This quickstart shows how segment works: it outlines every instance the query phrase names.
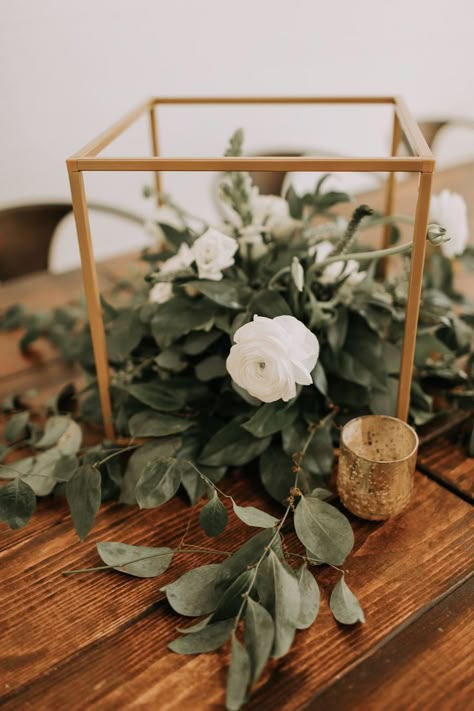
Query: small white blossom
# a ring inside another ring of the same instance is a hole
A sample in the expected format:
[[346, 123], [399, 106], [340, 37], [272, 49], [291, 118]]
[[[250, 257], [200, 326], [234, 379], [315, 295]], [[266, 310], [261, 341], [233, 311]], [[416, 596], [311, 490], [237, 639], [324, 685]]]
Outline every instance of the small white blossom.
[[[366, 277], [366, 271], [359, 271], [359, 261], [352, 259], [346, 261], [342, 260], [334, 262], [324, 267], [323, 271], [319, 279], [322, 284], [331, 284], [344, 278], [349, 285], [354, 286], [358, 284]], [[335, 246], [330, 241], [322, 241], [310, 248], [309, 253], [312, 257], [314, 253], [316, 264], [320, 263], [330, 256]]]
[[177, 253], [161, 264], [160, 272], [164, 274], [181, 271], [189, 267], [193, 262], [195, 258], [192, 250], [187, 244], [183, 242], [180, 247]]
[[268, 251], [268, 246], [264, 241], [260, 230], [254, 226], [248, 226], [240, 230], [239, 247], [240, 254], [245, 258], [249, 255], [252, 260], [256, 260], [265, 255]]
[[218, 281], [224, 277], [222, 271], [234, 264], [234, 255], [239, 246], [236, 240], [221, 232], [213, 228], [209, 228], [205, 233], [194, 242], [192, 249], [192, 253], [198, 269], [198, 274], [200, 279], [206, 279]]
[[441, 250], [444, 256], [448, 258], [452, 258], [463, 253], [465, 249], [468, 238], [468, 226], [467, 209], [465, 201], [462, 196], [446, 189], [431, 198], [430, 212], [429, 216], [430, 222], [437, 223], [442, 227], [446, 229], [446, 235], [449, 240], [440, 245]]
[[297, 257], [293, 257], [291, 268], [291, 275], [294, 283], [298, 291], [302, 293], [304, 286], [304, 271], [303, 267]]
[[151, 289], [149, 293], [149, 302], [161, 304], [164, 303], [170, 299], [172, 295], [172, 284], [168, 282], [157, 282]]
[[283, 315], [272, 319], [264, 317], [254, 316], [254, 320], [239, 328], [234, 335], [234, 342], [226, 362], [227, 369], [234, 382], [254, 397], [264, 402], [273, 402], [281, 399], [286, 402], [296, 397], [296, 384], [308, 385], [312, 383], [311, 372], [315, 367], [319, 354], [319, 342], [315, 335], [301, 322], [292, 316]]

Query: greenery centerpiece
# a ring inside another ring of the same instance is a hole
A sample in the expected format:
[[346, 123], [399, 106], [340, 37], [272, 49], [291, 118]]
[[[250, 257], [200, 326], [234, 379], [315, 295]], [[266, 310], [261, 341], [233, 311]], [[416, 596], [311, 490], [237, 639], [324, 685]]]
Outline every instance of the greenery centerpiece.
[[[192, 654], [214, 650], [232, 640], [226, 707], [240, 709], [270, 657], [281, 657], [290, 649], [296, 630], [311, 625], [319, 609], [319, 589], [309, 566], [327, 564], [341, 570], [341, 578], [331, 594], [330, 605], [336, 619], [345, 625], [364, 621], [364, 615], [340, 568], [353, 547], [353, 532], [345, 515], [327, 500], [331, 495], [329, 484], [340, 425], [358, 414], [394, 414], [407, 294], [407, 264], [412, 242], [400, 244], [397, 223], [408, 218], [384, 218], [366, 205], [358, 205], [347, 222], [336, 208], [352, 199], [346, 192], [328, 189], [328, 175], [321, 178], [313, 191], [300, 195], [289, 185], [283, 197], [260, 195], [247, 173], [228, 173], [218, 185], [223, 224], [213, 228], [171, 203], [158, 210], [152, 229], [163, 237], [164, 248], [142, 254], [150, 268], [146, 278], [134, 283], [127, 303], [102, 299], [112, 379], [111, 391], [116, 431], [129, 441], [124, 447], [103, 439], [84, 448], [80, 423], [101, 423], [90, 336], [82, 308], [76, 305], [33, 315], [14, 305], [3, 315], [3, 328], [23, 326], [22, 348], [46, 335], [69, 361], [79, 361], [89, 381], [78, 396], [70, 385], [49, 403], [49, 416], [40, 427], [15, 393], [3, 406], [8, 416], [1, 448], [3, 485], [0, 489], [0, 519], [14, 529], [26, 524], [34, 512], [37, 496], [65, 493], [79, 538], [87, 537], [102, 500], [117, 496], [124, 503], [151, 509], [165, 504], [183, 487], [191, 503], [199, 505], [199, 520], [205, 536], [213, 538], [225, 532], [229, 512], [250, 528], [262, 529], [235, 552], [192, 546], [147, 548], [114, 542], [100, 542], [97, 549], [104, 565], [138, 577], [160, 576], [177, 555], [191, 551], [223, 556], [224, 561], [196, 567], [163, 588], [172, 608], [182, 615], [203, 618], [169, 645], [177, 653]], [[452, 257], [463, 252], [467, 235], [465, 208], [460, 197], [446, 192], [432, 200], [432, 220], [427, 237], [433, 246], [423, 292], [409, 416], [416, 426], [434, 417], [433, 392], [443, 396], [443, 403], [472, 403], [473, 379], [471, 356], [467, 368], [459, 360], [471, 352], [472, 313], [452, 284]], [[279, 518], [255, 507], [241, 505], [218, 486], [229, 467], [248, 467], [273, 499], [285, 505]], [[391, 222], [393, 244], [384, 251], [363, 247], [364, 230]], [[399, 273], [385, 281], [377, 278], [379, 260], [397, 253], [402, 261]], [[290, 553], [282, 543], [282, 529], [292, 521], [302, 548]], [[241, 155], [242, 131], [232, 138], [226, 155]], [[81, 409], [69, 414], [79, 399]], [[31, 456], [15, 459], [17, 451]]]

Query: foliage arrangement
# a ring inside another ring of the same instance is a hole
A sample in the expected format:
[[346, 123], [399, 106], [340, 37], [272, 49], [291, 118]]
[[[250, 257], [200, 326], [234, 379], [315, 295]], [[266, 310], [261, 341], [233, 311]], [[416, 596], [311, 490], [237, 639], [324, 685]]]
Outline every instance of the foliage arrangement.
[[[84, 448], [79, 422], [101, 424], [101, 419], [90, 336], [81, 305], [31, 315], [16, 304], [3, 315], [2, 328], [24, 327], [23, 349], [42, 336], [51, 339], [66, 360], [80, 362], [89, 382], [80, 395], [80, 412], [71, 417], [71, 405], [79, 400], [71, 385], [49, 403], [49, 417], [41, 428], [15, 394], [3, 406], [9, 414], [0, 451], [4, 484], [0, 489], [0, 519], [14, 529], [25, 525], [33, 514], [37, 496], [65, 493], [79, 539], [87, 537], [102, 501], [117, 495], [122, 502], [150, 509], [168, 502], [183, 486], [192, 505], [208, 497], [199, 514], [200, 526], [209, 538], [224, 533], [229, 516], [221, 498], [230, 498], [233, 514], [248, 526], [262, 529], [222, 562], [193, 568], [163, 589], [175, 612], [191, 617], [206, 616], [169, 645], [175, 653], [194, 654], [218, 648], [232, 640], [226, 707], [237, 710], [244, 703], [270, 656], [281, 657], [289, 650], [296, 630], [311, 626], [319, 609], [319, 590], [308, 564], [342, 565], [353, 546], [352, 528], [343, 513], [326, 501], [339, 427], [351, 417], [372, 413], [394, 414], [407, 294], [407, 261], [412, 243], [400, 244], [397, 224], [409, 218], [384, 218], [365, 205], [357, 206], [348, 222], [338, 214], [337, 207], [352, 200], [347, 193], [328, 189], [329, 176], [321, 178], [313, 191], [300, 195], [289, 185], [284, 197], [260, 195], [246, 172], [225, 174], [219, 187], [223, 224], [216, 230], [172, 204], [158, 210], [154, 229], [164, 238], [164, 248], [142, 254], [150, 269], [146, 279], [132, 285], [126, 306], [102, 299], [112, 380], [111, 391], [116, 432], [130, 441], [124, 446], [105, 440]], [[458, 196], [446, 193], [434, 198], [429, 232], [429, 268], [426, 272], [416, 349], [410, 413], [414, 425], [425, 424], [435, 413], [433, 391], [444, 406], [473, 404], [474, 360], [470, 354], [473, 319], [471, 308], [453, 288], [452, 257], [463, 253], [467, 263], [465, 213]], [[183, 549], [148, 548], [107, 541], [97, 546], [104, 565], [138, 577], [160, 576]], [[250, 506], [241, 506], [217, 487], [228, 468], [251, 465], [268, 493], [286, 507], [280, 519]], [[337, 621], [346, 624], [364, 621], [363, 611], [342, 576], [332, 593], [329, 605]], [[391, 223], [393, 244], [385, 250], [371, 250], [360, 243], [366, 228]], [[377, 278], [380, 259], [399, 254], [406, 267], [388, 281]], [[282, 527], [292, 521], [303, 552], [289, 554], [282, 545]], [[231, 139], [227, 155], [240, 155], [243, 137], [239, 130]], [[32, 455], [17, 461], [11, 456], [18, 450]], [[302, 563], [296, 570], [289, 563], [296, 556]]]

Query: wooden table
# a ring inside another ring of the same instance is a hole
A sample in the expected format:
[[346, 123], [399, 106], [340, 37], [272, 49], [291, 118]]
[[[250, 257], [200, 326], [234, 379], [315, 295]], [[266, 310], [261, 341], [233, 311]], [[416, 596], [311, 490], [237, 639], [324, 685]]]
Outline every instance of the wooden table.
[[[473, 532], [472, 504], [474, 477], [474, 461], [466, 458], [456, 430], [438, 428], [426, 433], [425, 446], [421, 448], [414, 497], [403, 514], [383, 524], [365, 522], [351, 517], [357, 544], [347, 563], [348, 580], [362, 602], [368, 624], [347, 629], [336, 625], [328, 609], [327, 596], [338, 575], [326, 568], [318, 575], [323, 597], [320, 614], [312, 629], [298, 633], [289, 655], [275, 663], [248, 705], [249, 709], [381, 710], [385, 711], [469, 708], [474, 692], [472, 641], [474, 633]], [[220, 653], [184, 658], [166, 650], [182, 619], [172, 612], [159, 588], [197, 562], [184, 555], [161, 579], [132, 579], [115, 571], [62, 578], [61, 570], [98, 565], [95, 541], [116, 540], [133, 544], [175, 546], [181, 538], [189, 510], [184, 500], [176, 498], [160, 509], [142, 511], [112, 502], [103, 506], [90, 536], [81, 545], [76, 538], [65, 501], [51, 498], [42, 500], [29, 526], [15, 533], [0, 527], [1, 584], [0, 589], [0, 706], [2, 710], [101, 709], [213, 710], [222, 708], [227, 656]], [[50, 346], [38, 344], [27, 359], [17, 351], [18, 334], [0, 334], [0, 397], [35, 387], [40, 401], [78, 374], [64, 365]], [[81, 283], [77, 272], [60, 276], [40, 274], [0, 286], [1, 305], [20, 300], [35, 307], [59, 305], [80, 293]], [[225, 478], [223, 488], [242, 503], [273, 506], [259, 485], [236, 473]], [[438, 175], [435, 189], [447, 185], [474, 199], [474, 163]], [[111, 287], [122, 276], [130, 256], [99, 266], [103, 289]], [[227, 549], [235, 547], [249, 534], [235, 521], [224, 534]], [[204, 539], [194, 516], [186, 539], [195, 544]], [[410, 184], [400, 187], [398, 210], [409, 204]]]

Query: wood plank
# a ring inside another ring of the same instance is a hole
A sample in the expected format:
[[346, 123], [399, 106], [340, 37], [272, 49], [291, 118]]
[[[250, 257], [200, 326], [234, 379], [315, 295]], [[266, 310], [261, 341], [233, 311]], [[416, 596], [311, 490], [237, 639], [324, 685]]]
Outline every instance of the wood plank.
[[[420, 448], [418, 462], [423, 472], [454, 490], [464, 497], [469, 501], [474, 502], [474, 458], [468, 456], [466, 441], [466, 427], [459, 427], [437, 437], [427, 445]], [[468, 429], [472, 431], [472, 417], [463, 425], [469, 425]]]
[[440, 709], [471, 708], [474, 695], [473, 654], [472, 641], [474, 637], [474, 577], [440, 601], [342, 677], [336, 680], [302, 708], [313, 711], [337, 711], [347, 709], [354, 711], [398, 711], [402, 708], [406, 711], [436, 711]]
[[[0, 557], [5, 576], [0, 592], [2, 639], [0, 662], [5, 686], [0, 691], [2, 709], [42, 709], [67, 704], [70, 709], [109, 709], [157, 706], [161, 709], [222, 708], [226, 654], [181, 657], [167, 651], [167, 645], [181, 619], [170, 610], [158, 588], [202, 558], [184, 556], [159, 580], [133, 580], [116, 572], [83, 574], [64, 580], [58, 576], [62, 570], [99, 564], [90, 542], [97, 540], [118, 540], [147, 545], [176, 545], [186, 524], [188, 510], [178, 498], [161, 509], [138, 512], [114, 503], [104, 507], [89, 542], [77, 544], [68, 517], [3, 551]], [[274, 664], [274, 674], [264, 680], [249, 709], [296, 709], [314, 694], [440, 596], [445, 594], [465, 580], [472, 567], [472, 510], [465, 502], [418, 474], [414, 499], [403, 514], [383, 524], [352, 520], [356, 535], [356, 549], [348, 562], [348, 581], [359, 596], [367, 616], [366, 626], [343, 630], [332, 619], [325, 600], [339, 574], [326, 567], [318, 577], [324, 600], [319, 618], [312, 629], [298, 634], [295, 647], [286, 658]], [[241, 502], [262, 504], [264, 496], [250, 479], [234, 473], [222, 485]], [[248, 535], [248, 529], [232, 517], [230, 529], [211, 546], [232, 549]], [[203, 539], [194, 517], [187, 541], [202, 544]], [[290, 551], [298, 551], [293, 535], [285, 538]], [[10, 534], [1, 535], [4, 547]]]

